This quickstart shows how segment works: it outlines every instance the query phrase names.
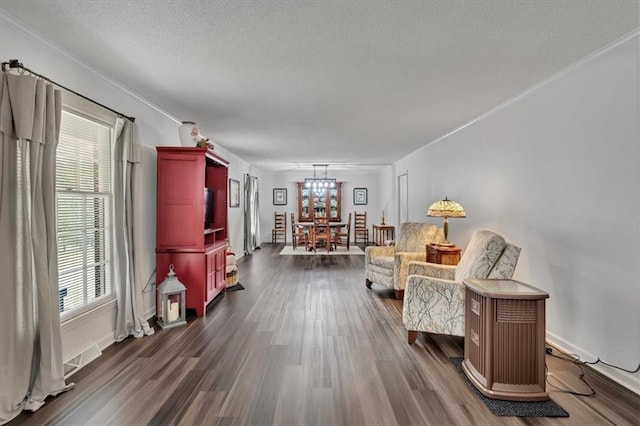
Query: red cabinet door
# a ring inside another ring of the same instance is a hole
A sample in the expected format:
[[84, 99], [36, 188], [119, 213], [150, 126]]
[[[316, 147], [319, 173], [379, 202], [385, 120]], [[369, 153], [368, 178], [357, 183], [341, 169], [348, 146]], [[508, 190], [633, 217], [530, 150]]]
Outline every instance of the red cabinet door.
[[196, 155], [180, 153], [159, 153], [158, 161], [157, 182], [157, 249], [204, 249], [204, 170], [205, 160], [203, 155]]
[[216, 287], [218, 291], [223, 291], [226, 287], [226, 246], [221, 246], [215, 253], [215, 277]]
[[206, 258], [206, 289], [207, 293], [206, 298], [208, 302], [217, 294], [216, 289], [216, 283], [215, 264], [216, 260], [215, 251], [207, 253]]

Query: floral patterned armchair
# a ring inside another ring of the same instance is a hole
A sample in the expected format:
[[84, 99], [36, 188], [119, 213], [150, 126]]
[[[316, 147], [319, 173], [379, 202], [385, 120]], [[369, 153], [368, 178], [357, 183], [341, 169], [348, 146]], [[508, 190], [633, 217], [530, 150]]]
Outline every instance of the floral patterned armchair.
[[460, 336], [464, 336], [464, 287], [462, 280], [468, 278], [491, 279], [511, 279], [515, 270], [521, 249], [507, 242], [502, 236], [488, 230], [480, 230], [475, 233], [464, 252], [457, 266], [434, 264], [414, 261], [409, 263], [403, 306], [403, 321], [408, 331], [408, 343], [414, 343], [419, 331]]
[[444, 234], [442, 229], [433, 224], [407, 222], [401, 224], [395, 246], [384, 247], [370, 246], [365, 248], [365, 283], [368, 289], [374, 283], [378, 283], [395, 290], [395, 299], [402, 299], [408, 268], [409, 262], [413, 260], [424, 260], [426, 255], [425, 248], [426, 244], [444, 241]]

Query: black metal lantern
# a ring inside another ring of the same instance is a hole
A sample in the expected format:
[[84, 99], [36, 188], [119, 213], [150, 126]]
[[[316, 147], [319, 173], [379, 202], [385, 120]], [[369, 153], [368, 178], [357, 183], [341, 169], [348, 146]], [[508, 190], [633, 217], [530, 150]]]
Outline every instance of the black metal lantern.
[[174, 270], [173, 263], [169, 267], [169, 272], [166, 278], [157, 288], [156, 315], [158, 324], [164, 329], [187, 324], [186, 319], [186, 287], [178, 280]]

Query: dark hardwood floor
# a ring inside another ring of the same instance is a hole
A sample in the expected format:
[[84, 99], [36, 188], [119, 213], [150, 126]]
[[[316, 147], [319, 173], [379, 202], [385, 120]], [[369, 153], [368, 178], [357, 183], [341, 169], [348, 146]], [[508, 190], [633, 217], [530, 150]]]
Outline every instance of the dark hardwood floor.
[[[393, 298], [393, 291], [374, 284], [370, 291], [364, 287], [363, 256], [278, 256], [282, 245], [265, 244], [263, 248], [238, 260], [239, 280], [246, 290], [226, 293], [211, 304], [205, 318], [191, 318], [187, 326], [157, 331], [155, 335], [139, 339], [130, 338], [107, 349], [102, 356], [70, 378], [77, 387], [48, 401], [37, 413], [23, 413], [10, 424], [131, 425], [205, 424], [298, 425], [568, 425], [637, 424], [640, 417], [640, 397], [617, 385], [592, 370], [585, 369], [586, 379], [597, 391], [596, 397], [580, 397], [550, 389], [551, 398], [571, 414], [568, 419], [495, 417], [463, 382], [448, 357], [463, 355], [463, 338], [420, 333], [415, 345], [406, 344], [406, 332], [401, 319], [402, 302]], [[581, 392], [589, 391], [578, 379], [577, 366], [547, 355], [547, 363], [555, 385]]]

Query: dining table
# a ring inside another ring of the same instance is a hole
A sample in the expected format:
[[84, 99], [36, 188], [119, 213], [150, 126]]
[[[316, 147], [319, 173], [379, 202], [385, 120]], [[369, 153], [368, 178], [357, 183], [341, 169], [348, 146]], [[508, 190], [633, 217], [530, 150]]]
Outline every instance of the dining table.
[[[331, 228], [338, 228], [347, 226], [347, 222], [328, 222], [328, 226]], [[294, 224], [295, 226], [299, 226], [305, 228], [309, 228], [314, 226], [316, 224], [313, 222], [295, 222]]]
[[[314, 222], [295, 222], [294, 225], [304, 228], [308, 233], [308, 230], [316, 225]], [[327, 222], [326, 224], [332, 229], [342, 228], [347, 226], [347, 222]], [[335, 250], [335, 243], [331, 243], [330, 250]], [[307, 250], [311, 251], [313, 248], [308, 246]], [[321, 226], [325, 226], [324, 222]]]

